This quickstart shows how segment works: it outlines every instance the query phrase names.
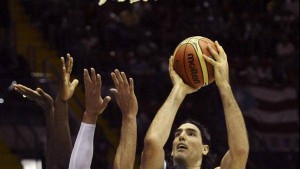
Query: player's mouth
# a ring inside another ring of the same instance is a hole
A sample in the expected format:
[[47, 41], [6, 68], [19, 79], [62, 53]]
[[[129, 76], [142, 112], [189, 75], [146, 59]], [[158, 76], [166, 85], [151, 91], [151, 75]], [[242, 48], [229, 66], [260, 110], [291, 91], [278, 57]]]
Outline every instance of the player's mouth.
[[185, 144], [181, 143], [180, 142], [177, 146], [177, 150], [187, 150], [188, 148]]

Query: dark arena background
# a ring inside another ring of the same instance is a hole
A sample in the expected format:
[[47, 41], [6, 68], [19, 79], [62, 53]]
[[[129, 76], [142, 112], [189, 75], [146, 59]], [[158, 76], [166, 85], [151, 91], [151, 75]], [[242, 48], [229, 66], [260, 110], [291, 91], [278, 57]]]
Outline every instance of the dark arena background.
[[[132, 3], [128, 1], [122, 2], [111, 0], [100, 6], [97, 0], [0, 0], [0, 169], [44, 169], [45, 163], [46, 140], [44, 111], [34, 102], [24, 98], [12, 88], [14, 83], [20, 83], [32, 88], [41, 87], [54, 98], [58, 87], [59, 58], [69, 53], [74, 57], [74, 66], [72, 79], [77, 78], [80, 83], [69, 103], [69, 115], [72, 138], [75, 142], [85, 108], [83, 78], [83, 68], [93, 67], [101, 74], [103, 83], [102, 95], [110, 95], [109, 90], [113, 85], [110, 74], [117, 67], [135, 80], [135, 90], [139, 105], [138, 118], [138, 140], [135, 169], [139, 168], [140, 158], [145, 134], [155, 114], [166, 98], [172, 86], [168, 71], [168, 60], [180, 41], [191, 36], [203, 36], [219, 42], [227, 52], [230, 69], [230, 78], [236, 98], [244, 115], [250, 142], [250, 152], [246, 169], [299, 169], [299, 78], [299, 0], [250, 0], [246, 1], [218, 0], [151, 0]], [[220, 98], [216, 85], [212, 83], [193, 94], [187, 96], [180, 108], [174, 123], [186, 118], [192, 118], [205, 124], [210, 131], [212, 138], [212, 149], [218, 156], [218, 163], [227, 150], [227, 136], [224, 115]], [[94, 155], [91, 169], [111, 169], [116, 149], [118, 145], [121, 122], [121, 113], [114, 99], [98, 120], [94, 142]], [[170, 154], [170, 146], [165, 146], [166, 154]]]

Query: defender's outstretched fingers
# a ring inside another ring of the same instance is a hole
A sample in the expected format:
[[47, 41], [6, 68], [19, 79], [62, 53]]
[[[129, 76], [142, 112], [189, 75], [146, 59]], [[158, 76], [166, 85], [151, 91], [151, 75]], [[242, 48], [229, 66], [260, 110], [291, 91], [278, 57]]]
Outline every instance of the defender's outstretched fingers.
[[106, 96], [103, 100], [103, 104], [105, 108], [106, 108], [111, 99], [111, 97], [110, 96]]
[[96, 80], [96, 76], [95, 69], [93, 68], [91, 68], [91, 79], [94, 83]]
[[[67, 72], [68, 70], [69, 71], [70, 63], [70, 59], [71, 61], [70, 57], [71, 56], [67, 54], [67, 58], [66, 63], [65, 61]], [[68, 72], [68, 73], [69, 73], [69, 72]]]
[[115, 70], [116, 77], [120, 85], [121, 83], [123, 86], [124, 82], [118, 69]]
[[[30, 98], [31, 93], [35, 93], [31, 90], [33, 89], [31, 89], [25, 86], [19, 84], [18, 83], [15, 87], [16, 90], [23, 95], [24, 95], [28, 98]], [[29, 93], [28, 91], [32, 91], [32, 92]]]
[[90, 84], [92, 81], [89, 75], [89, 73], [87, 69], [84, 69], [84, 83], [86, 84]]
[[21, 91], [23, 92], [21, 94], [25, 96], [26, 96], [26, 98], [30, 100], [34, 100], [38, 97], [38, 93], [37, 93], [34, 91], [24, 86], [26, 88], [19, 88], [20, 92]]
[[123, 72], [121, 72], [121, 74], [122, 78], [125, 83], [125, 85], [128, 85], [128, 81], [125, 73]]
[[133, 93], [134, 93], [134, 80], [131, 78], [129, 78], [130, 88], [130, 92]]
[[74, 79], [71, 83], [71, 86], [72, 84], [73, 88], [76, 88], [77, 84], [78, 86], [79, 81], [76, 79]]
[[41, 88], [37, 88], [36, 91], [42, 96], [46, 96], [46, 94]]
[[61, 71], [61, 75], [62, 73], [61, 77], [61, 81], [64, 82], [67, 80], [63, 77], [66, 77], [67, 71], [67, 69], [65, 63], [64, 57], [61, 57], [61, 66], [62, 64]]
[[24, 96], [28, 98], [28, 97], [25, 92], [26, 91], [24, 91], [20, 88], [19, 87], [15, 87], [14, 90], [23, 95], [24, 98]]
[[101, 76], [102, 75], [98, 74], [96, 76], [96, 86], [99, 90], [100, 92], [102, 88], [102, 81]]
[[115, 95], [119, 94], [118, 93], [118, 90], [114, 88], [111, 88], [110, 91], [111, 92]]
[[113, 81], [115, 86], [118, 86], [119, 85], [119, 81], [117, 80], [115, 72], [112, 72], [111, 75]]
[[61, 61], [62, 67], [66, 67], [64, 57], [61, 57]]
[[73, 62], [73, 57], [70, 57], [72, 56], [68, 53], [67, 52], [67, 56], [68, 62], [67, 60], [68, 64], [68, 70], [67, 68], [68, 73], [71, 73], [72, 72]]

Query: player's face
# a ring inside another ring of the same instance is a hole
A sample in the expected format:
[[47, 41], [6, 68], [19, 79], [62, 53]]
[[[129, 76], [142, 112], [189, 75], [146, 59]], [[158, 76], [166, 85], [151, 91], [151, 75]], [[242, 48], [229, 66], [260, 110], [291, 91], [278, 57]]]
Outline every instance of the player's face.
[[203, 145], [201, 136], [200, 131], [196, 125], [189, 123], [184, 123], [176, 130], [175, 134], [175, 138], [173, 141], [172, 153], [173, 159], [175, 164], [179, 164], [186, 165], [186, 164], [193, 165], [200, 165], [202, 160], [202, 156], [207, 154], [208, 152], [208, 147], [207, 145]]

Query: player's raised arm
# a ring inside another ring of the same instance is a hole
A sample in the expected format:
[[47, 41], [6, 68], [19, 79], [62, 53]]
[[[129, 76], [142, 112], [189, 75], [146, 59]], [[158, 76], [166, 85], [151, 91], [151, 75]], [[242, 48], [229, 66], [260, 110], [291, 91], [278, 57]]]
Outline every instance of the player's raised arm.
[[210, 46], [209, 47], [210, 52], [213, 54], [214, 60], [204, 55], [205, 60], [211, 63], [214, 67], [214, 73], [216, 84], [218, 87], [220, 94], [225, 114], [226, 125], [227, 129], [228, 137], [229, 150], [223, 158], [221, 165], [221, 169], [242, 169], [246, 168], [246, 165], [249, 152], [249, 146], [247, 132], [245, 124], [242, 113], [234, 97], [229, 81], [229, 68], [227, 60], [227, 56], [225, 52], [218, 42], [216, 42], [218, 52], [216, 51]]
[[54, 156], [54, 136], [53, 138], [54, 132], [54, 126], [53, 122], [54, 118], [54, 111], [53, 100], [51, 96], [44, 92], [41, 88], [37, 88], [36, 90], [33, 90], [27, 87], [20, 84], [16, 84], [14, 87], [15, 90], [26, 97], [27, 98], [34, 101], [43, 108], [45, 114], [46, 128], [47, 145], [46, 152], [46, 168], [49, 169], [54, 168], [55, 163]]
[[69, 126], [68, 105], [68, 101], [73, 95], [75, 89], [78, 84], [77, 78], [70, 82], [70, 78], [73, 66], [73, 58], [68, 53], [65, 61], [64, 57], [61, 57], [60, 79], [58, 92], [56, 97], [54, 107], [55, 105], [54, 117], [55, 135], [55, 152], [57, 167], [63, 169], [67, 168], [69, 163], [70, 156], [72, 151], [72, 144], [70, 130]]
[[84, 75], [85, 95], [86, 109], [84, 113], [80, 129], [78, 134], [76, 140], [71, 156], [69, 167], [69, 169], [89, 169], [91, 165], [93, 154], [93, 146], [94, 134], [97, 121], [99, 115], [103, 113], [106, 108], [108, 103], [111, 99], [108, 95], [104, 98], [101, 97], [101, 89], [102, 85], [101, 76], [95, 72], [95, 71], [92, 67], [90, 76], [88, 70], [84, 69]]
[[120, 72], [116, 69], [115, 71], [110, 74], [112, 78], [115, 86], [111, 91], [114, 95], [116, 99], [118, 105], [122, 113], [122, 124], [119, 144], [117, 150], [115, 157], [114, 164], [114, 169], [133, 169], [134, 165], [136, 148], [137, 136], [137, 126], [136, 119], [138, 107], [137, 99], [134, 92], [134, 82], [132, 78], [129, 78], [129, 82], [124, 72]]
[[142, 155], [141, 166], [142, 169], [162, 169], [164, 164], [164, 160], [165, 156], [163, 147], [167, 141], [170, 134], [172, 125], [174, 121], [176, 114], [180, 106], [186, 95], [191, 93], [197, 91], [197, 89], [192, 88], [184, 83], [177, 73], [175, 72], [173, 66], [174, 58], [172, 55], [169, 60], [169, 72], [173, 85], [173, 87], [168, 97], [162, 106], [156, 114], [146, 134], [144, 141], [144, 147]]

